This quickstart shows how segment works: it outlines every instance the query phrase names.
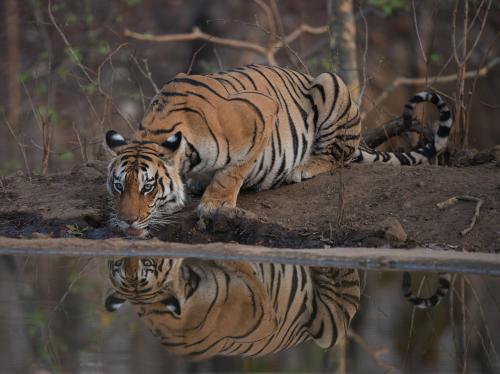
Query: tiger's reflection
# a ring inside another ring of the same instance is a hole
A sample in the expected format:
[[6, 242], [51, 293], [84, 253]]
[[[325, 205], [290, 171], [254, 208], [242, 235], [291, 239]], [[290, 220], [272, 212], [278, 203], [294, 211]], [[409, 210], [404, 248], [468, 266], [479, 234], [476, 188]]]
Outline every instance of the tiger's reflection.
[[114, 289], [106, 298], [105, 304], [107, 311], [115, 311], [126, 301], [130, 302], [154, 334], [169, 351], [202, 359], [217, 355], [259, 356], [283, 350], [312, 339], [322, 348], [329, 348], [345, 336], [350, 322], [358, 308], [360, 297], [359, 277], [356, 270], [262, 263], [210, 261], [188, 258], [177, 259], [163, 258], [124, 258], [109, 262], [109, 276]]

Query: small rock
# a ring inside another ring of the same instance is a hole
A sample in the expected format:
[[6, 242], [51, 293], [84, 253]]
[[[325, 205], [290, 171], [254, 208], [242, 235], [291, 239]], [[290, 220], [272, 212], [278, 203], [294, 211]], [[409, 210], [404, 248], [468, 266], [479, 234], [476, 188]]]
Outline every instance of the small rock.
[[467, 148], [469, 149], [463, 149], [459, 150], [452, 154], [451, 161], [452, 166], [472, 166], [474, 157], [478, 154], [478, 150], [471, 148]]
[[403, 208], [405, 209], [409, 209], [411, 208], [413, 204], [411, 202], [407, 201], [403, 203]]
[[495, 157], [493, 153], [493, 149], [489, 150], [490, 149], [486, 150], [483, 150], [479, 152], [473, 157], [472, 162], [473, 165], [477, 165], [487, 163], [495, 159]]
[[419, 181], [418, 183], [417, 181], [417, 186], [421, 188], [425, 186], [425, 182], [421, 181]]
[[496, 145], [492, 147], [491, 152], [491, 153], [496, 161], [500, 161], [500, 145]]
[[47, 234], [38, 232], [34, 232], [30, 234], [31, 239], [47, 239], [51, 238], [51, 236]]
[[407, 239], [407, 235], [403, 228], [401, 224], [397, 219], [392, 217], [388, 217], [381, 223], [383, 234], [384, 232], [384, 237], [388, 240], [400, 242], [405, 242]]
[[491, 153], [493, 157], [496, 162], [496, 166], [500, 167], [500, 145], [496, 145], [492, 148]]

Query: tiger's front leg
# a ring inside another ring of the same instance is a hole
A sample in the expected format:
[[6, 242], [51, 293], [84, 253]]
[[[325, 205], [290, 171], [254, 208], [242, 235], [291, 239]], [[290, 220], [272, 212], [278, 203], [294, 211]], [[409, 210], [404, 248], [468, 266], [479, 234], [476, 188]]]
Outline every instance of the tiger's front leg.
[[227, 100], [219, 104], [218, 113], [221, 135], [228, 140], [231, 161], [224, 167], [216, 171], [211, 181], [203, 194], [198, 210], [200, 217], [211, 217], [218, 213], [233, 217], [238, 216], [256, 216], [236, 207], [237, 198], [243, 183], [267, 145], [270, 138], [278, 110], [278, 104], [268, 96], [258, 92], [244, 92], [232, 96]]
[[249, 172], [243, 167], [228, 167], [230, 168], [220, 170], [215, 174], [211, 182], [207, 187], [202, 197], [201, 202], [198, 208], [199, 215], [202, 217], [211, 217], [217, 214], [222, 214], [231, 218], [238, 217], [255, 218], [255, 215], [240, 208], [236, 208], [237, 197], [246, 175]]

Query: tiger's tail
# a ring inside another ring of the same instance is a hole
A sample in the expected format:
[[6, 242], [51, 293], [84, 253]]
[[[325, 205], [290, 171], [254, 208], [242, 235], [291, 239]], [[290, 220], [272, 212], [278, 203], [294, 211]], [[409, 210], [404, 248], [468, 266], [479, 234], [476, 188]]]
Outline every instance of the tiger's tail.
[[431, 308], [437, 305], [448, 293], [450, 286], [451, 279], [451, 275], [447, 273], [439, 273], [438, 287], [434, 294], [429, 297], [424, 298], [415, 296], [411, 289], [411, 276], [409, 272], [404, 272], [403, 275], [402, 288], [404, 296], [409, 302], [413, 304], [416, 308], [423, 309]]
[[416, 105], [423, 102], [431, 102], [436, 106], [440, 113], [439, 126], [434, 136], [434, 141], [422, 147], [410, 152], [386, 152], [374, 150], [363, 146], [359, 146], [353, 155], [352, 161], [360, 163], [371, 163], [380, 162], [395, 165], [414, 165], [426, 163], [439, 152], [446, 148], [448, 142], [448, 138], [453, 121], [451, 111], [445, 101], [437, 93], [421, 92], [411, 98], [405, 105], [403, 115], [404, 126], [407, 128], [411, 127], [413, 112]]

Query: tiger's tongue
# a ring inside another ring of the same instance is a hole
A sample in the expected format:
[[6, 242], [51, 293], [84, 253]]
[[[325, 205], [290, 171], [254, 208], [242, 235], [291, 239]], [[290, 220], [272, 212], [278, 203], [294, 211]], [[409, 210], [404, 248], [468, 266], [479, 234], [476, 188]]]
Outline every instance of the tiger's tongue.
[[144, 230], [142, 229], [137, 229], [130, 227], [126, 229], [125, 230], [126, 234], [130, 236], [140, 236], [144, 234]]

